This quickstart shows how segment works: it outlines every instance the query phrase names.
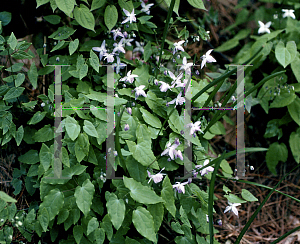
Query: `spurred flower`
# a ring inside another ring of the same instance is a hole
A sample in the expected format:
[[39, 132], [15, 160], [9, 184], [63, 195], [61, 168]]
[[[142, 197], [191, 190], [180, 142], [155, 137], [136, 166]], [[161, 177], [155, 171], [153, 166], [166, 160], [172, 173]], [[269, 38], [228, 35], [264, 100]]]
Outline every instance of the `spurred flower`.
[[178, 193], [185, 193], [185, 189], [184, 186], [189, 183], [188, 181], [183, 183], [177, 182], [175, 182], [177, 183], [173, 185], [173, 189], [174, 187], [176, 189]]
[[210, 50], [206, 52], [206, 54], [202, 56], [202, 60], [203, 58], [201, 65], [201, 70], [205, 64], [206, 67], [206, 63], [210, 63], [215, 62], [217, 61], [209, 54], [214, 50], [212, 49], [210, 49]]
[[180, 69], [181, 70], [182, 69], [186, 70], [192, 66], [193, 66], [193, 63], [187, 63], [187, 60], [185, 56], [183, 59], [183, 64]]
[[134, 78], [138, 77], [138, 75], [132, 74], [131, 75], [131, 70], [126, 74], [128, 75], [120, 79], [120, 81], [125, 81], [126, 82], [127, 81], [132, 84], [134, 80]]
[[[214, 170], [215, 169], [211, 166], [209, 166], [200, 171], [201, 172], [201, 176], [205, 176], [203, 175], [210, 173], [208, 172], [213, 172]], [[208, 163], [209, 165], [209, 161], [210, 160], [206, 159], [203, 164], [203, 166], [201, 165], [196, 165], [195, 168], [199, 169], [207, 165]], [[196, 174], [197, 176], [197, 171]]]
[[181, 83], [181, 80], [183, 76], [183, 72], [180, 73], [177, 77], [170, 71], [168, 71], [169, 75], [173, 80], [171, 84], [172, 85]]
[[167, 143], [167, 148], [161, 153], [161, 157], [162, 156], [168, 153], [169, 155], [172, 160], [174, 159], [174, 155], [176, 154], [176, 150], [175, 150], [178, 146], [177, 144], [173, 144], [172, 147], [170, 142]]
[[162, 84], [160, 87], [160, 91], [163, 92], [165, 92], [169, 89], [173, 88], [174, 86], [175, 85], [171, 86], [168, 84], [162, 81], [157, 81]]
[[127, 23], [129, 21], [131, 22], [129, 23], [136, 22], [136, 18], [135, 15], [137, 14], [134, 14], [134, 8], [131, 13], [125, 9], [123, 9], [123, 11], [127, 17], [121, 24]]
[[242, 205], [239, 203], [232, 203], [228, 201], [229, 206], [227, 206], [224, 212], [225, 213], [229, 211], [231, 211], [236, 215], [238, 216], [238, 209], [235, 207]]
[[113, 33], [113, 38], [115, 41], [118, 36], [125, 38], [124, 37], [124, 36], [120, 30], [120, 28], [118, 28], [115, 30], [110, 31]]
[[180, 41], [175, 43], [174, 44], [173, 56], [176, 52], [176, 51], [181, 50], [179, 51], [184, 51], [183, 46], [182, 48], [182, 44], [186, 41], [182, 40], [184, 41]]
[[101, 62], [103, 56], [107, 51], [105, 47], [105, 39], [102, 43], [101, 47], [93, 47], [92, 49], [95, 51], [99, 52], [99, 58]]
[[147, 170], [149, 179], [148, 183], [148, 185], [153, 178], [154, 183], [158, 183], [162, 181], [163, 177], [163, 175], [167, 175], [163, 173], [160, 173], [166, 168], [164, 167], [160, 172], [154, 175], [153, 175]]
[[169, 104], [171, 104], [175, 103], [176, 104], [175, 107], [178, 105], [182, 105], [185, 101], [185, 98], [180, 96], [182, 95], [182, 93], [181, 91], [176, 98], [169, 102]]
[[296, 18], [294, 12], [294, 10], [282, 9], [283, 13], [284, 11], [283, 18], [290, 17], [294, 19]]
[[258, 21], [260, 27], [258, 31], [258, 34], [265, 33], [270, 33], [269, 27], [271, 26], [271, 21], [266, 23], [267, 24], [262, 23], [264, 22]]
[[138, 96], [143, 95], [141, 96], [147, 97], [147, 96], [144, 90], [142, 89], [145, 88], [145, 85], [140, 85], [140, 86], [135, 88], [134, 90], [136, 91], [135, 97], [135, 101], [138, 97]]
[[150, 10], [149, 10], [151, 6], [155, 5], [153, 3], [149, 4], [146, 5], [143, 1], [141, 4], [142, 10], [141, 8], [141, 12], [145, 12], [148, 16], [150, 14]]
[[113, 53], [120, 52], [125, 53], [124, 44], [123, 43], [123, 39], [120, 39], [122, 40], [118, 43], [115, 43], [112, 45], [116, 48], [113, 49]]
[[112, 63], [114, 60], [114, 53], [108, 54], [110, 53], [105, 53], [104, 56], [105, 56], [104, 61], [106, 58], [108, 63]]
[[187, 124], [187, 127], [191, 127], [190, 134], [190, 135], [194, 134], [195, 131], [199, 131], [203, 133], [204, 135], [204, 133], [200, 128], [200, 126], [201, 122], [199, 121], [195, 122], [194, 124], [192, 123]]

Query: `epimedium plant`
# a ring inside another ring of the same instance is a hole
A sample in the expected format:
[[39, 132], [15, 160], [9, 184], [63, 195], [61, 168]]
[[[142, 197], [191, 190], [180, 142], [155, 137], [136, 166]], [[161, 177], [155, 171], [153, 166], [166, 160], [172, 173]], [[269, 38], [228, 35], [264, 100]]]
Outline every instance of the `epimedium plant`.
[[[6, 84], [0, 87], [1, 122], [1, 146], [8, 148], [14, 138], [18, 147], [22, 142], [31, 149], [18, 157], [20, 168], [14, 170], [12, 185], [15, 189], [13, 195], [19, 195], [24, 185], [29, 195], [38, 194], [40, 204], [31, 204], [27, 214], [23, 209], [17, 215], [14, 201], [2, 195], [0, 215], [1, 223], [0, 241], [12, 241], [15, 226], [29, 242], [36, 235], [40, 238], [63, 243], [154, 243], [160, 241], [174, 241], [178, 243], [218, 243], [212, 235], [218, 232], [213, 226], [214, 201], [219, 200], [213, 195], [216, 176], [234, 180], [234, 174], [226, 159], [237, 152], [232, 152], [212, 157], [207, 156], [210, 149], [208, 142], [214, 135], [224, 133], [224, 128], [220, 120], [226, 113], [211, 111], [211, 121], [201, 113], [192, 115], [191, 122], [185, 125], [183, 104], [191, 99], [193, 107], [207, 107], [213, 105], [212, 99], [227, 78], [237, 71], [227, 69], [214, 80], [200, 78], [190, 70], [198, 61], [195, 55], [193, 64], [186, 61], [191, 58], [184, 50], [183, 44], [191, 37], [186, 29], [177, 32], [180, 41], [170, 44], [168, 49], [164, 48], [172, 12], [178, 13], [179, 1], [168, 1], [169, 9], [162, 40], [157, 40], [150, 36], [157, 33], [155, 24], [150, 21], [152, 4], [120, 0], [114, 5], [108, 1], [84, 1], [78, 6], [75, 1], [37, 0], [37, 6], [51, 7], [55, 14], [43, 18], [51, 24], [59, 24], [64, 14], [75, 19], [68, 24], [61, 26], [49, 36], [54, 46], [50, 52], [58, 52], [62, 54], [50, 56], [37, 49], [43, 68], [38, 70], [33, 61], [27, 72], [22, 71], [23, 63], [17, 63], [4, 67], [9, 74], [4, 80]], [[38, 77], [52, 73], [56, 69], [48, 64], [69, 65], [62, 68], [62, 121], [59, 129], [64, 133], [61, 150], [63, 167], [62, 174], [66, 179], [47, 179], [54, 176], [54, 127], [54, 84], [50, 85], [47, 94], [38, 95], [39, 101], [26, 101], [24, 82], [28, 80], [35, 89], [38, 85]], [[108, 77], [106, 65], [115, 64], [114, 80], [115, 86], [115, 150], [109, 148], [106, 156], [105, 146], [107, 121], [106, 116]], [[28, 48], [30, 43], [18, 41], [12, 32], [7, 38], [0, 36], [2, 54], [11, 59], [32, 59], [34, 55]], [[224, 185], [224, 196], [230, 201], [224, 212], [231, 211], [238, 216], [237, 206], [247, 201], [257, 200], [249, 191], [243, 190], [240, 197], [230, 193], [230, 189]], [[116, 164], [113, 169], [123, 173], [123, 180], [106, 180], [106, 157], [113, 153]], [[188, 145], [192, 145], [193, 157], [191, 175], [182, 177], [184, 158], [183, 152]], [[259, 46], [243, 63], [259, 63], [268, 53]], [[91, 31], [88, 40], [73, 39], [76, 24]], [[265, 78], [246, 92], [246, 97], [269, 80], [285, 72], [280, 71]], [[234, 107], [238, 102], [231, 100], [237, 86], [232, 86], [222, 101], [222, 107], [231, 102]], [[202, 57], [201, 68], [208, 63], [216, 63], [212, 50], [207, 50]], [[18, 114], [30, 113], [30, 118], [26, 125], [18, 119]], [[199, 36], [191, 38], [197, 41], [207, 35], [204, 29], [199, 28]], [[204, 8], [202, 1], [189, 1], [191, 5], [198, 8]], [[209, 187], [203, 187], [198, 182], [205, 179], [211, 180]], [[265, 150], [250, 147], [246, 152]], [[128, 52], [133, 54], [131, 60], [125, 57]], [[186, 97], [189, 88], [194, 97]], [[13, 218], [21, 222], [13, 227]], [[186, 22], [178, 16], [172, 25], [177, 21]], [[90, 108], [86, 110], [77, 109], [83, 107]], [[182, 65], [176, 69], [176, 64]]]

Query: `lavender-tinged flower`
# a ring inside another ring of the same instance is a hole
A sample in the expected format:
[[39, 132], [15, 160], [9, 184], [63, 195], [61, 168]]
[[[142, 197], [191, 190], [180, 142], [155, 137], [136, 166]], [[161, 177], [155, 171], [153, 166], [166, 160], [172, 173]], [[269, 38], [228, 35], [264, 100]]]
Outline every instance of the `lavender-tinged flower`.
[[181, 70], [182, 69], [186, 70], [192, 66], [193, 66], [193, 63], [187, 63], [187, 60], [185, 56], [183, 59], [183, 64], [180, 69]]
[[125, 50], [123, 46], [124, 46], [123, 41], [122, 42], [123, 38], [119, 43], [115, 43], [112, 45], [116, 48], [113, 49], [113, 53], [116, 53], [117, 51], [120, 52], [125, 53]]
[[142, 7], [141, 12], [145, 12], [148, 16], [150, 14], [150, 10], [149, 10], [151, 6], [155, 5], [152, 3], [153, 4], [148, 4], [146, 5], [142, 0], [141, 7]]
[[270, 33], [269, 27], [271, 26], [271, 21], [266, 23], [265, 25], [263, 22], [259, 21], [258, 22], [260, 26], [259, 31], [258, 29], [258, 34], [265, 33]]
[[153, 178], [154, 183], [158, 183], [162, 181], [163, 177], [163, 175], [167, 175], [163, 173], [160, 173], [166, 168], [164, 167], [160, 172], [154, 175], [150, 175], [152, 174], [147, 170], [149, 179], [148, 183], [148, 185]]
[[127, 17], [121, 24], [127, 23], [129, 20], [131, 25], [132, 22], [136, 22], [136, 18], [135, 15], [137, 14], [134, 14], [134, 8], [131, 13], [125, 9], [123, 7], [123, 11]]
[[106, 58], [108, 63], [112, 63], [114, 60], [114, 53], [108, 54], [110, 53], [105, 53], [104, 56], [104, 58], [105, 56], [104, 61]]
[[174, 160], [174, 155], [176, 154], [176, 150], [175, 150], [178, 146], [177, 144], [173, 144], [172, 147], [170, 142], [167, 143], [167, 148], [161, 153], [161, 157], [162, 156], [168, 153], [171, 159]]
[[128, 131], [129, 129], [129, 125], [127, 124], [125, 124], [124, 129], [124, 131]]
[[[188, 79], [184, 79], [184, 81], [182, 82], [177, 82], [175, 89], [176, 88], [181, 87], [185, 88], [186, 85], [188, 81]], [[189, 91], [190, 87], [190, 85], [187, 90], [187, 93]]]
[[296, 18], [294, 12], [294, 10], [290, 9], [291, 10], [286, 9], [282, 9], [282, 10], [284, 13], [282, 17], [284, 18], [289, 17], [293, 18], [294, 20]]
[[142, 89], [145, 88], [145, 85], [140, 85], [140, 86], [135, 88], [134, 90], [136, 91], [135, 97], [135, 101], [137, 99], [139, 95], [141, 95], [145, 97], [147, 97], [147, 96], [144, 90]]
[[177, 105], [181, 105], [185, 102], [185, 98], [180, 96], [182, 95], [182, 93], [181, 91], [176, 98], [169, 102], [169, 104], [171, 104], [176, 103], [175, 108]]
[[122, 38], [121, 41], [123, 41], [125, 47], [126, 46], [132, 46], [131, 42], [135, 40], [133, 39], [128, 39]]
[[132, 114], [132, 110], [129, 106], [127, 109], [128, 114], [131, 115]]
[[210, 63], [215, 62], [217, 61], [209, 54], [214, 50], [212, 49], [210, 49], [210, 50], [206, 52], [206, 54], [202, 56], [203, 59], [201, 65], [201, 70], [205, 64], [206, 67], [206, 63]]
[[125, 38], [124, 37], [124, 36], [120, 30], [120, 28], [118, 28], [115, 30], [110, 31], [113, 33], [113, 38], [115, 41], [118, 36]]
[[102, 43], [101, 47], [93, 47], [92, 49], [95, 51], [99, 52], [99, 58], [101, 62], [103, 56], [103, 54], [104, 56], [107, 51], [105, 47], [105, 39]]
[[217, 222], [219, 226], [222, 226], [222, 220], [219, 219]]
[[163, 92], [165, 92], [169, 89], [173, 88], [174, 86], [175, 85], [171, 86], [168, 84], [162, 81], [157, 81], [162, 84], [160, 87], [160, 91]]
[[177, 183], [173, 185], [173, 189], [174, 187], [176, 189], [178, 193], [185, 193], [185, 188], [184, 187], [187, 183], [188, 185], [188, 181], [183, 183], [177, 182], [175, 182]]
[[179, 51], [184, 51], [183, 46], [182, 48], [182, 44], [186, 41], [182, 40], [184, 41], [180, 41], [175, 43], [174, 44], [173, 56], [176, 52], [176, 51], [181, 50]]
[[231, 211], [236, 215], [238, 216], [238, 209], [235, 207], [242, 205], [239, 203], [232, 203], [228, 201], [229, 206], [227, 206], [224, 212], [225, 213], [229, 211]]
[[208, 223], [209, 221], [209, 217], [206, 213], [206, 219]]
[[138, 75], [132, 74], [131, 75], [131, 70], [126, 74], [128, 75], [120, 79], [120, 81], [125, 81], [126, 82], [127, 81], [132, 84], [134, 80], [134, 78], [138, 77]]
[[180, 73], [177, 77], [170, 71], [168, 71], [169, 75], [173, 80], [171, 84], [172, 85], [181, 83], [181, 80], [183, 76], [183, 73]]
[[137, 51], [144, 53], [144, 49], [142, 43], [140, 43], [136, 41], [135, 40], [136, 48], [133, 49], [133, 52], [139, 52]]
[[125, 64], [120, 62], [120, 59], [117, 55], [116, 59], [117, 57], [117, 63], [112, 64], [116, 66], [113, 67], [116, 67], [116, 73], [118, 74], [120, 71], [120, 69], [124, 69], [126, 65]]
[[191, 127], [190, 134], [190, 135], [194, 134], [195, 131], [199, 131], [203, 133], [203, 134], [205, 133], [201, 130], [199, 125], [202, 123], [199, 121], [195, 122], [194, 124], [192, 123], [187, 124], [187, 127]]
[[183, 162], [183, 157], [181, 151], [180, 150], [176, 151], [175, 149], [175, 159], [180, 158]]
[[[205, 176], [203, 175], [210, 173], [208, 172], [213, 172], [214, 170], [215, 169], [211, 166], [209, 166], [200, 171], [201, 172], [201, 176]], [[200, 169], [208, 164], [209, 164], [209, 160], [207, 160], [209, 159], [205, 160], [203, 166], [201, 165], [196, 165], [195, 168]]]

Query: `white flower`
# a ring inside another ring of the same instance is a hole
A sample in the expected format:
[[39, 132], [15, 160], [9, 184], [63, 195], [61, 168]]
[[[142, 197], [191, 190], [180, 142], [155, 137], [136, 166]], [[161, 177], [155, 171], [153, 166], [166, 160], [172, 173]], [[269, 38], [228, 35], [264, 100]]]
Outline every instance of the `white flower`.
[[115, 43], [112, 45], [116, 48], [113, 49], [113, 53], [116, 53], [117, 51], [120, 52], [125, 53], [125, 50], [123, 46], [124, 46], [123, 41], [122, 42], [123, 38], [118, 44], [116, 43]]
[[104, 60], [107, 59], [107, 62], [112, 63], [114, 60], [114, 55], [113, 57], [114, 53], [108, 54], [110, 53], [105, 53], [104, 56], [105, 56]]
[[132, 110], [129, 106], [127, 109], [128, 114], [131, 115], [132, 114]]
[[265, 25], [263, 22], [259, 21], [258, 22], [260, 26], [259, 31], [258, 29], [258, 34], [265, 33], [270, 33], [269, 27], [271, 26], [271, 21], [266, 23]]
[[136, 48], [133, 49], [133, 52], [138, 52], [139, 51], [143, 53], [144, 53], [144, 49], [142, 43], [140, 43], [136, 41], [135, 40]]
[[210, 63], [215, 62], [217, 61], [209, 54], [214, 50], [212, 49], [211, 49], [207, 51], [205, 55], [202, 56], [203, 59], [201, 65], [201, 70], [205, 64], [206, 67], [206, 63]]
[[45, 105], [44, 101], [42, 104], [41, 102], [41, 107], [44, 107]]
[[150, 14], [150, 10], [149, 10], [151, 6], [155, 5], [152, 3], [153, 4], [148, 4], [146, 5], [143, 1], [141, 4], [142, 7], [141, 12], [145, 12], [148, 16]]
[[120, 36], [124, 38], [124, 36], [120, 30], [120, 28], [118, 28], [115, 30], [110, 31], [113, 33], [113, 38], [115, 41], [117, 37]]
[[184, 41], [181, 41], [174, 43], [174, 47], [173, 54], [174, 55], [176, 51], [181, 50], [179, 51], [184, 51], [183, 46], [182, 48], [182, 44], [186, 41], [182, 40]]
[[231, 211], [236, 215], [238, 216], [238, 209], [235, 207], [242, 205], [239, 203], [232, 203], [228, 201], [229, 206], [227, 206], [224, 212], [225, 213], [229, 211]]
[[206, 219], [208, 223], [209, 221], [209, 217], [206, 213]]
[[187, 127], [191, 127], [190, 134], [190, 135], [194, 134], [195, 131], [199, 131], [203, 133], [203, 134], [205, 133], [201, 130], [199, 125], [202, 123], [199, 121], [195, 122], [194, 124], [192, 123], [187, 124]]
[[154, 183], [158, 183], [162, 181], [163, 177], [163, 175], [167, 175], [163, 173], [160, 173], [166, 168], [164, 167], [160, 172], [154, 175], [150, 175], [152, 174], [147, 170], [149, 179], [148, 183], [148, 185], [153, 178]]
[[[213, 172], [214, 170], [215, 169], [211, 166], [209, 166], [200, 171], [201, 172], [201, 176], [205, 176], [203, 175], [210, 173], [208, 172]], [[201, 165], [197, 165], [194, 167], [198, 169], [203, 167], [207, 165], [208, 163], [209, 165], [209, 161], [208, 159], [204, 161], [203, 166]]]
[[174, 160], [174, 156], [177, 155], [177, 151], [175, 149], [177, 148], [179, 144], [176, 144], [176, 143], [171, 146], [171, 144], [169, 141], [167, 144], [167, 148], [161, 153], [161, 157], [162, 156], [168, 153], [171, 159]]
[[124, 45], [128, 46], [132, 46], [131, 43], [131, 42], [135, 40], [133, 39], [128, 39], [122, 38], [121, 41], [123, 41]]
[[134, 8], [131, 13], [125, 9], [123, 7], [123, 11], [127, 17], [121, 24], [123, 24], [129, 21], [131, 22], [129, 23], [136, 22], [136, 18], [135, 15], [137, 14], [134, 14]]
[[107, 51], [105, 47], [105, 39], [102, 43], [101, 47], [93, 47], [92, 49], [95, 51], [99, 52], [99, 58], [101, 62], [103, 56]]
[[117, 57], [117, 63], [114, 63], [114, 64], [116, 68], [116, 73], [118, 74], [120, 71], [120, 69], [124, 69], [126, 65], [126, 64], [120, 62], [120, 59], [117, 55], [116, 59]]
[[283, 18], [290, 17], [294, 19], [296, 18], [294, 14], [294, 10], [282, 9], [283, 13], [284, 11]]
[[180, 73], [177, 77], [170, 71], [168, 71], [169, 75], [173, 80], [171, 84], [172, 85], [181, 83], [181, 80], [183, 76], [183, 72]]
[[187, 60], [185, 56], [183, 59], [183, 64], [180, 69], [181, 70], [182, 69], [186, 70], [192, 66], [193, 66], [193, 63], [187, 63]]
[[183, 162], [183, 157], [181, 151], [180, 150], [176, 151], [175, 149], [175, 159], [180, 158]]
[[20, 226], [22, 226], [22, 222], [20, 221], [19, 220], [17, 224]]
[[139, 95], [141, 95], [145, 97], [147, 97], [147, 96], [144, 90], [142, 89], [145, 88], [145, 85], [140, 85], [140, 86], [135, 88], [134, 90], [136, 91], [135, 97], [135, 101]]
[[160, 87], [160, 91], [163, 92], [165, 92], [169, 89], [173, 88], [175, 86], [170, 86], [170, 85], [162, 81], [157, 81], [162, 84]]
[[185, 102], [185, 98], [180, 96], [182, 95], [182, 93], [181, 91], [176, 98], [169, 102], [169, 104], [171, 104], [176, 103], [175, 108], [178, 104], [181, 105]]
[[175, 186], [174, 184], [173, 187], [174, 188], [176, 188], [177, 192], [180, 193], [185, 193], [185, 190], [184, 185], [188, 184], [188, 180], [187, 182], [181, 183], [180, 182], [176, 182]]
[[127, 81], [132, 84], [134, 80], [134, 78], [138, 77], [138, 75], [132, 74], [131, 75], [131, 70], [126, 74], [128, 75], [120, 79], [120, 81], [125, 81], [126, 82]]

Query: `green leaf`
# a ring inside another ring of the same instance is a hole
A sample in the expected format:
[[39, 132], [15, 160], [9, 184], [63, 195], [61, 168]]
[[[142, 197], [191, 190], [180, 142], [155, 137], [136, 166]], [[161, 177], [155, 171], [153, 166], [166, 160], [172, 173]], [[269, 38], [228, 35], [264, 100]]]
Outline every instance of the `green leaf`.
[[[180, 0], [175, 0], [175, 2], [173, 10], [179, 17], [178, 9], [179, 11], [179, 8]], [[168, 8], [170, 7], [171, 1], [172, 0], [165, 0], [164, 2], [166, 3]]]
[[12, 16], [13, 15], [9, 12], [3, 11], [4, 12], [0, 12], [0, 19], [2, 26], [5, 26], [9, 24], [11, 20]]
[[147, 238], [147, 239], [156, 243], [156, 234], [154, 230], [154, 224], [152, 215], [144, 208], [140, 206], [135, 210], [133, 211], [132, 216], [132, 221], [137, 231], [143, 236]]
[[46, 75], [51, 73], [55, 70], [55, 66], [47, 66], [41, 69], [36, 73], [39, 75]]
[[294, 101], [287, 106], [289, 113], [295, 122], [300, 126], [300, 98], [297, 96], [296, 96]]
[[275, 56], [278, 61], [284, 68], [289, 64], [292, 62], [295, 57], [297, 52], [297, 48], [295, 42], [293, 41], [288, 42], [286, 48], [281, 40], [277, 45], [275, 49]]
[[79, 73], [79, 79], [82, 80], [82, 78], [83, 78], [87, 75], [88, 71], [88, 66], [89, 65], [85, 64], [80, 68]]
[[6, 202], [13, 202], [14, 203], [18, 201], [8, 195], [4, 192], [2, 191], [0, 191], [0, 199], [1, 199]]
[[293, 72], [295, 76], [297, 81], [300, 83], [300, 68], [299, 70], [300, 64], [300, 60], [299, 55], [300, 55], [298, 51], [298, 55], [295, 58], [293, 62], [291, 63], [291, 67]]
[[49, 125], [44, 126], [44, 127], [37, 131], [33, 137], [33, 138], [35, 141], [36, 142], [44, 142], [52, 140], [54, 137], [54, 130], [52, 126], [48, 124]]
[[42, 145], [41, 149], [39, 153], [39, 160], [44, 169], [45, 173], [47, 171], [52, 163], [54, 154], [53, 153], [50, 149], [46, 144], [42, 143]]
[[151, 133], [147, 126], [145, 124], [141, 124], [139, 123], [136, 129], [137, 144], [138, 144], [145, 141], [146, 143], [147, 141], [147, 144], [151, 145], [152, 141], [151, 140]]
[[[146, 167], [137, 162], [131, 155], [127, 157], [125, 163], [126, 163], [126, 167], [129, 173], [132, 178], [139, 182], [143, 182], [145, 179], [146, 181], [147, 173]], [[122, 149], [121, 150], [122, 152]]]
[[23, 51], [20, 51], [19, 49], [19, 51], [13, 54], [12, 55], [13, 58], [18, 59], [31, 59], [34, 57], [29, 54]]
[[38, 151], [36, 150], [30, 149], [32, 150], [30, 150], [24, 154], [18, 157], [18, 160], [23, 163], [28, 164], [34, 164], [38, 162], [39, 162], [39, 158]]
[[83, 134], [79, 134], [79, 135], [76, 141], [75, 146], [75, 155], [78, 161], [79, 162], [80, 162], [85, 158], [83, 157], [88, 156], [89, 148], [89, 141], [88, 137], [85, 133]]
[[23, 63], [16, 63], [14, 64], [10, 67], [4, 70], [11, 72], [17, 72], [21, 70], [24, 65]]
[[78, 225], [77, 225], [73, 227], [73, 233], [76, 243], [79, 244], [83, 236], [83, 230], [82, 226]]
[[180, 208], [179, 213], [180, 211], [180, 219], [182, 222], [183, 223], [189, 227], [189, 228], [193, 228], [192, 227], [190, 224], [189, 220], [185, 211], [182, 206], [181, 204]]
[[58, 15], [46, 15], [48, 16], [43, 16], [44, 19], [48, 22], [54, 25], [59, 24], [61, 19], [62, 18]]
[[86, 215], [89, 213], [92, 202], [93, 196], [95, 191], [94, 186], [89, 179], [88, 179], [83, 182], [82, 187], [81, 186], [77, 186], [74, 195], [76, 199], [76, 203], [79, 209]]
[[95, 26], [95, 20], [93, 15], [90, 11], [84, 4], [80, 4], [80, 7], [75, 7], [74, 12], [74, 16], [76, 21], [82, 26], [87, 29], [91, 30], [95, 32], [94, 28]]
[[218, 47], [213, 50], [219, 52], [223, 52], [229, 50], [230, 50], [235, 47], [239, 45], [239, 40], [243, 39], [247, 37], [251, 31], [252, 30], [246, 29], [242, 29], [244, 30], [239, 31], [233, 38], [227, 41]]
[[36, 0], [37, 4], [37, 5], [36, 9], [37, 8], [40, 6], [45, 4], [49, 2], [49, 0]]
[[84, 120], [84, 124], [83, 129], [87, 134], [93, 137], [98, 137], [98, 134], [94, 126], [90, 121], [86, 120]]
[[245, 189], [242, 189], [242, 193], [241, 194], [243, 198], [249, 202], [256, 201], [258, 201], [258, 199], [252, 195], [252, 193]]
[[144, 141], [138, 144], [134, 144], [136, 143], [128, 140], [126, 140], [126, 142], [128, 146], [130, 152], [133, 153], [133, 157], [140, 163], [144, 166], [148, 166], [156, 159], [153, 153], [153, 152], [146, 141]]
[[52, 52], [58, 50], [64, 46], [65, 42], [66, 41], [62, 40], [60, 41], [59, 41], [55, 47], [49, 52]]
[[90, 52], [90, 56], [89, 61], [90, 65], [99, 73], [99, 67], [100, 65], [98, 56], [91, 50]]
[[196, 8], [200, 9], [207, 10], [204, 5], [203, 1], [201, 0], [188, 0], [189, 4]]
[[161, 121], [157, 117], [146, 110], [142, 108], [140, 108], [141, 113], [142, 111], [142, 116], [146, 123], [150, 125], [155, 128], [159, 128], [159, 130], [162, 126]]
[[109, 32], [110, 32], [112, 28], [116, 25], [118, 19], [118, 15], [117, 8], [113, 5], [108, 5], [105, 10], [104, 16], [104, 20], [105, 24], [107, 27]]
[[293, 156], [295, 160], [299, 165], [300, 161], [300, 132], [300, 128], [298, 128], [296, 132], [293, 132], [290, 134], [289, 143], [291, 150]]
[[243, 203], [247, 202], [243, 200], [235, 195], [231, 194], [227, 195], [225, 195], [223, 196], [229, 200], [227, 201], [230, 201], [232, 203]]
[[75, 40], [70, 42], [69, 45], [69, 54], [71, 55], [77, 50], [79, 43], [79, 41], [77, 37]]
[[150, 40], [144, 48], [144, 60], [146, 63], [152, 54], [151, 42]]
[[101, 7], [105, 4], [106, 0], [93, 0], [91, 7], [91, 11], [92, 11]]
[[296, 96], [294, 92], [293, 91], [289, 93], [288, 92], [287, 90], [282, 90], [284, 91], [280, 92], [280, 95], [277, 95], [273, 101], [270, 106], [270, 108], [277, 108], [284, 107], [290, 104], [295, 100]]
[[80, 132], [80, 127], [77, 121], [73, 118], [69, 116], [67, 116], [65, 126], [67, 132], [70, 138], [74, 141], [78, 136]]
[[39, 111], [37, 112], [33, 115], [33, 116], [28, 122], [29, 126], [31, 124], [36, 124], [41, 121], [42, 121], [45, 116], [47, 113], [48, 112], [43, 112]]
[[8, 100], [19, 97], [23, 92], [25, 88], [23, 87], [12, 87], [4, 96], [3, 100]]
[[211, 125], [210, 131], [211, 133], [216, 134], [226, 134], [226, 132], [223, 124], [219, 121], [217, 121], [212, 127]]
[[58, 189], [52, 189], [44, 198], [43, 202], [40, 204], [39, 209], [41, 209], [46, 208], [49, 214], [49, 219], [50, 221], [56, 217], [54, 216], [57, 216], [60, 210], [63, 206], [64, 202], [64, 194]]
[[126, 208], [123, 199], [118, 199], [116, 195], [114, 193], [108, 194], [110, 193], [106, 192], [105, 196], [107, 200], [106, 205], [109, 217], [110, 217], [112, 223], [116, 230], [118, 230], [122, 225], [123, 221], [125, 217], [125, 212]]
[[24, 134], [24, 132], [23, 125], [21, 125], [16, 132], [15, 139], [17, 146], [19, 146], [23, 138]]
[[164, 200], [160, 197], [152, 190], [147, 186], [143, 186], [140, 182], [138, 182], [131, 178], [127, 178], [126, 176], [123, 176], [124, 182], [125, 187], [129, 189], [130, 191], [130, 196], [136, 201], [140, 203], [147, 204], [155, 204], [160, 202], [164, 202]]
[[37, 81], [38, 75], [37, 68], [34, 61], [33, 63], [32, 61], [32, 63], [28, 72], [28, 77], [32, 85], [36, 90], [37, 87]]
[[15, 84], [16, 87], [19, 87], [23, 83], [25, 79], [25, 75], [22, 73], [18, 73], [16, 77]]
[[10, 47], [11, 49], [15, 50], [16, 47], [18, 42], [13, 32], [12, 32], [10, 36], [7, 41], [7, 43]]
[[48, 231], [47, 230], [47, 228], [49, 224], [49, 214], [46, 208], [45, 207], [41, 210], [43, 211], [40, 211], [40, 215], [38, 217], [39, 222], [44, 232]]
[[58, 8], [62, 11], [67, 15], [70, 17], [71, 17], [71, 14], [74, 8], [75, 3], [76, 4], [75, 0], [55, 0], [55, 2]]
[[269, 149], [266, 154], [266, 159], [267, 165], [270, 171], [275, 175], [277, 175], [276, 168], [277, 165], [279, 161], [286, 162], [288, 155], [288, 151], [286, 146], [284, 143], [278, 144], [280, 143], [276, 142], [270, 145]]
[[174, 191], [171, 183], [168, 176], [165, 176], [164, 180], [163, 181], [161, 193], [161, 196], [165, 202], [164, 204], [166, 208], [172, 215], [175, 219], [176, 210], [174, 196]]
[[88, 235], [98, 228], [99, 227], [99, 223], [97, 219], [98, 218], [92, 217], [94, 218], [91, 218], [88, 224], [87, 229], [87, 235]]
[[164, 207], [163, 203], [159, 203], [157, 204], [148, 205], [147, 209], [151, 214], [153, 218], [154, 222], [154, 231], [157, 233], [161, 225], [164, 215]]

